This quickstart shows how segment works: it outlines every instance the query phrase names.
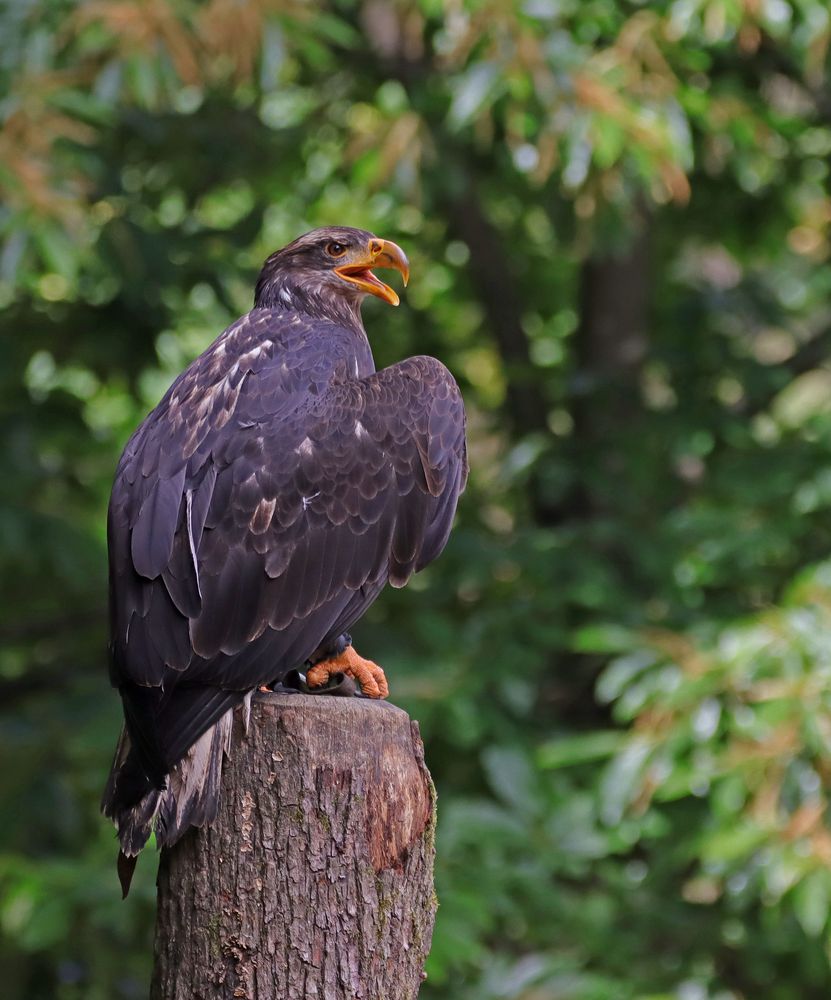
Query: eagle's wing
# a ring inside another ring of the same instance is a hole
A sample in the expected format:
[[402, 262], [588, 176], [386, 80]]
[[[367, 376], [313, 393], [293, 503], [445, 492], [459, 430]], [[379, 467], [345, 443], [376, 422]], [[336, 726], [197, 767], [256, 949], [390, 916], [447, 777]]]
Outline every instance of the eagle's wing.
[[[446, 368], [433, 358], [413, 358], [364, 379], [336, 382], [321, 398], [309, 397], [304, 407], [251, 435], [241, 449], [239, 440], [229, 445], [235, 453], [217, 456], [224, 468], [217, 478], [213, 497], [199, 551], [199, 583], [203, 600], [202, 612], [190, 625], [194, 651], [209, 664], [221, 653], [234, 657], [228, 677], [222, 663], [199, 669], [206, 682], [247, 688], [263, 679], [262, 673], [240, 670], [239, 654], [268, 630], [282, 635], [271, 640], [269, 653], [287, 668], [306, 659], [339, 623], [340, 609], [359, 591], [381, 579], [399, 587], [440, 552], [446, 541], [466, 474], [463, 407], [457, 387]], [[316, 612], [328, 610], [325, 628]]]
[[[148, 444], [134, 446], [129, 464], [135, 475], [158, 479], [137, 505], [126, 474], [111, 509], [111, 543], [114, 547], [114, 680], [121, 686], [131, 737], [152, 771], [168, 769], [208, 727], [246, 692], [299, 664], [354, 623], [387, 581], [399, 587], [443, 549], [467, 473], [462, 400], [451, 374], [435, 359], [418, 356], [362, 379], [294, 385], [290, 360], [282, 366], [285, 383], [268, 389], [274, 363], [259, 372], [251, 368], [249, 385], [228, 383], [234, 406], [214, 404], [206, 435], [188, 434], [190, 457], [178, 470], [162, 446], [148, 455]], [[150, 706], [140, 688], [154, 688]]]

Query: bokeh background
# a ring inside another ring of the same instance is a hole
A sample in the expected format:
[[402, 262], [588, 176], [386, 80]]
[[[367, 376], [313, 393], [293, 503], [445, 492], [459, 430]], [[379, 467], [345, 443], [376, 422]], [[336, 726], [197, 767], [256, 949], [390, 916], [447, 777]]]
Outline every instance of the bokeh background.
[[441, 904], [423, 1000], [819, 999], [831, 996], [831, 824], [831, 366], [829, 5], [823, 0], [328, 0], [110, 0], [9, 0], [0, 7], [0, 535], [3, 557], [0, 603], [0, 991], [6, 1000], [127, 1000], [147, 995], [156, 856], [143, 855], [130, 901], [121, 903], [114, 870], [115, 840], [96, 809], [121, 710], [105, 676], [106, 506], [114, 466], [127, 436], [183, 366], [250, 305], [256, 272], [265, 255], [315, 224], [356, 224], [400, 243], [411, 256], [413, 280], [398, 311], [370, 300], [364, 314], [380, 367], [410, 353], [435, 353], [457, 374], [468, 405], [472, 475], [447, 552], [403, 592], [385, 594], [355, 633], [361, 649], [387, 666], [396, 700], [420, 721], [440, 797], [437, 879]]

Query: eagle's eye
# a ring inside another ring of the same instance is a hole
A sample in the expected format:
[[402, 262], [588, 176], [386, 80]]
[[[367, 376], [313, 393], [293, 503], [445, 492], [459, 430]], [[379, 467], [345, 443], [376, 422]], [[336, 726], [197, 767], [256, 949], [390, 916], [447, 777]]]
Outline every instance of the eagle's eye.
[[332, 257], [341, 257], [346, 253], [347, 247], [341, 243], [335, 242], [329, 242], [326, 247], [326, 252]]

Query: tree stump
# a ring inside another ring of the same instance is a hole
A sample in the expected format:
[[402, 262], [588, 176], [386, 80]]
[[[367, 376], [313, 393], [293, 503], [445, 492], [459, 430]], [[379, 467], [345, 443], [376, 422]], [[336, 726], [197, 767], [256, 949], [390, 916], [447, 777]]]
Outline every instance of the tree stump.
[[418, 728], [403, 711], [387, 703], [356, 698], [268, 694], [255, 697], [246, 736], [240, 710], [236, 713], [231, 758], [225, 761], [219, 813], [213, 827], [194, 830], [161, 856], [152, 1000], [411, 1000], [417, 996], [432, 935], [436, 904], [433, 884], [435, 793], [424, 759]]

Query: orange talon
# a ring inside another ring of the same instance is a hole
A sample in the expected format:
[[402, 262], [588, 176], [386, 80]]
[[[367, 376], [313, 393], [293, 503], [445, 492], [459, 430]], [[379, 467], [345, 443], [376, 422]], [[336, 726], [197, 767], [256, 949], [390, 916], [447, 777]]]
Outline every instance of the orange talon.
[[332, 674], [341, 672], [359, 681], [363, 694], [371, 698], [379, 699], [388, 697], [389, 689], [383, 669], [372, 661], [360, 657], [351, 645], [337, 656], [321, 661], [308, 671], [306, 677], [307, 684], [311, 687], [324, 685]]

